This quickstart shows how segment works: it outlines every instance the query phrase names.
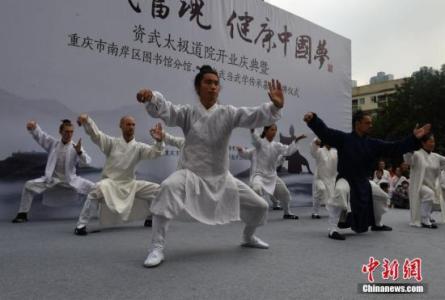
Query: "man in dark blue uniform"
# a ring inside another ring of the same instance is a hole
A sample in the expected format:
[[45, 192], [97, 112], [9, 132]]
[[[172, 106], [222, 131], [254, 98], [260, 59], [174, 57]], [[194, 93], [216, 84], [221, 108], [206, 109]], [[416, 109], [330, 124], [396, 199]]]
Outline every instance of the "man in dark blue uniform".
[[398, 155], [417, 150], [420, 146], [419, 139], [430, 131], [431, 125], [427, 124], [420, 128], [416, 127], [411, 135], [402, 140], [394, 142], [389, 142], [377, 139], [369, 138], [368, 136], [372, 127], [372, 117], [368, 114], [358, 110], [353, 117], [353, 132], [347, 133], [329, 128], [325, 124], [315, 113], [308, 113], [304, 116], [304, 120], [311, 129], [319, 138], [323, 142], [336, 148], [338, 152], [338, 178], [342, 178], [346, 180], [350, 188], [350, 198], [351, 214], [348, 215], [345, 223], [338, 226], [344, 228], [349, 227], [357, 233], [366, 232], [371, 225], [373, 231], [388, 231], [392, 229], [387, 226], [376, 226], [374, 216], [371, 187], [369, 182], [369, 178], [376, 160], [382, 157], [389, 157]]

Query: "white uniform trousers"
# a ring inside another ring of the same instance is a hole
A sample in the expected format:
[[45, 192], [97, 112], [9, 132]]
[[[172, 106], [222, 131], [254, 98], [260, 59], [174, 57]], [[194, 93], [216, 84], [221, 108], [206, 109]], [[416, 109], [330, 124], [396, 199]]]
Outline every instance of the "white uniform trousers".
[[378, 185], [373, 181], [370, 181], [372, 191], [373, 205], [374, 209], [375, 225], [378, 226], [383, 226], [382, 218], [385, 213], [387, 212], [390, 198], [388, 193], [387, 193]]
[[319, 214], [321, 204], [323, 203], [327, 206], [328, 196], [327, 189], [323, 181], [319, 179], [316, 179], [313, 184], [314, 185], [313, 194], [313, 214]]
[[[388, 206], [388, 201], [389, 197], [387, 193], [382, 190], [376, 183], [370, 182], [372, 193], [375, 222], [377, 226], [383, 226], [382, 219], [383, 215], [387, 212]], [[344, 179], [339, 179], [336, 184], [335, 191], [334, 202], [336, 207], [341, 207], [345, 210], [350, 211], [349, 196], [350, 198], [350, 188], [348, 182]]]
[[[43, 179], [33, 179], [26, 182], [22, 191], [21, 200], [18, 213], [28, 213], [31, 207], [33, 200], [35, 196], [43, 193], [47, 190], [53, 188], [57, 188], [59, 187], [73, 190], [82, 195], [86, 197], [86, 195], [80, 193], [73, 187], [69, 183], [59, 181], [47, 183], [41, 180]], [[86, 183], [91, 185], [91, 189], [94, 187], [94, 183], [84, 179]]]
[[[77, 224], [77, 229], [86, 226], [89, 222], [92, 212], [98, 210], [99, 204], [106, 205], [101, 190], [97, 187], [89, 193], [81, 211]], [[159, 184], [153, 183], [147, 186], [147, 182], [141, 182], [141, 184], [138, 182], [135, 194], [135, 198], [148, 201], [149, 208], [155, 192], [159, 190]], [[151, 214], [146, 217], [150, 218]]]
[[280, 202], [283, 209], [283, 212], [285, 215], [292, 214], [290, 210], [290, 204], [291, 196], [289, 191], [286, 185], [282, 179], [278, 177], [277, 178], [275, 188], [273, 195], [272, 196], [274, 197], [270, 197], [267, 192], [265, 192], [261, 185], [255, 183], [252, 187], [255, 192], [260, 196], [264, 198], [264, 197], [268, 197], [272, 199], [274, 198]]
[[[247, 185], [241, 181], [235, 178], [238, 189], [240, 202], [240, 218], [245, 224], [243, 235], [244, 240], [249, 240], [253, 235], [257, 227], [266, 223], [267, 220], [268, 204], [265, 200], [258, 195]], [[153, 228], [151, 249], [157, 248], [162, 250], [165, 246], [165, 239], [169, 224], [171, 219], [166, 218], [162, 216], [154, 214], [153, 217]], [[163, 182], [159, 196], [163, 195], [174, 194], [178, 197], [185, 199], [185, 174], [181, 172], [177, 172], [175, 177], [170, 184]]]
[[339, 232], [338, 223], [340, 219], [341, 213], [345, 210], [341, 207], [335, 206], [328, 204], [327, 203], [326, 208], [328, 212], [328, 218], [329, 230], [331, 234], [332, 234], [334, 231]]
[[422, 185], [420, 191], [419, 200], [420, 198], [421, 204], [421, 218], [422, 218], [421, 222], [427, 225], [431, 225], [431, 215], [433, 206], [433, 202], [435, 195], [434, 191], [430, 188], [424, 185]]

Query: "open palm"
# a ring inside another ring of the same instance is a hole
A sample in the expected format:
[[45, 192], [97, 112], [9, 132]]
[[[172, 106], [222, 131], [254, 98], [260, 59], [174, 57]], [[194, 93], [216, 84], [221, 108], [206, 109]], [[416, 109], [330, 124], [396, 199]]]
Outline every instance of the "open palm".
[[284, 106], [284, 95], [281, 84], [278, 80], [273, 80], [270, 82], [268, 82], [268, 86], [269, 90], [268, 92], [270, 99], [274, 104], [276, 107], [281, 108]]

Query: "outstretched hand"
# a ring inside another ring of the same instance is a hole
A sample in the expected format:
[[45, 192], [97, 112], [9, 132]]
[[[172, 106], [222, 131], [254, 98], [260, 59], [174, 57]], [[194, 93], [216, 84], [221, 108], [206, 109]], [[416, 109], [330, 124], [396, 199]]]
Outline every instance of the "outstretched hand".
[[268, 82], [268, 87], [269, 89], [268, 94], [270, 98], [270, 99], [277, 108], [282, 108], [284, 105], [284, 95], [281, 84], [278, 80], [273, 80], [270, 82]]
[[154, 127], [150, 129], [150, 133], [153, 139], [154, 139], [159, 142], [160, 142], [164, 139], [165, 135], [165, 134], [163, 131], [162, 125], [161, 123], [157, 123]]
[[417, 139], [421, 139], [424, 136], [430, 133], [431, 129], [431, 124], [428, 123], [421, 127], [417, 124], [413, 131], [413, 133]]
[[28, 121], [26, 126], [27, 130], [32, 130], [36, 129], [37, 125], [36, 121], [31, 120], [29, 121]]
[[88, 119], [88, 115], [84, 114], [82, 114], [78, 117], [77, 122], [79, 126], [80, 126], [84, 125], [87, 121]]
[[149, 89], [141, 89], [137, 94], [137, 101], [141, 103], [145, 103], [151, 101], [151, 100], [153, 96], [153, 92]]
[[305, 114], [304, 117], [304, 122], [308, 123], [313, 119], [314, 115], [314, 114], [315, 113], [309, 112]]
[[82, 153], [81, 138], [79, 138], [78, 142], [75, 144], [73, 146], [77, 153], [80, 154]]

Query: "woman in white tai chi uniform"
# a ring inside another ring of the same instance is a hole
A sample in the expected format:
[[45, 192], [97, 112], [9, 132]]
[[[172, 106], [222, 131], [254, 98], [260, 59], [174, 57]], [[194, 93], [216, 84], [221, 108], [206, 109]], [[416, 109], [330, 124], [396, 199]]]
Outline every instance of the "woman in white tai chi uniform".
[[280, 111], [284, 103], [284, 96], [280, 83], [273, 80], [269, 85], [269, 96], [272, 102], [251, 108], [243, 107], [239, 108], [229, 105], [217, 104], [220, 89], [218, 73], [209, 66], [203, 66], [195, 79], [195, 89], [199, 97], [199, 102], [195, 105], [179, 105], [169, 102], [158, 92], [145, 89], [138, 92], [137, 97], [138, 101], [146, 104], [147, 111], [152, 117], [160, 118], [169, 126], [178, 126], [183, 130], [185, 141], [179, 162], [178, 170], [161, 183], [160, 195], [153, 201], [151, 208], [153, 215], [153, 227], [152, 244], [143, 266], [154, 267], [160, 264], [164, 259], [165, 238], [169, 222], [183, 210], [200, 222], [211, 225], [222, 224], [241, 219], [246, 223], [242, 246], [266, 249], [269, 245], [253, 235], [257, 227], [264, 224], [267, 218], [268, 203], [242, 182], [234, 178], [229, 171], [228, 142], [233, 129], [237, 127], [253, 128], [272, 124], [280, 118]]
[[445, 166], [445, 157], [433, 152], [435, 147], [435, 139], [432, 133], [421, 138], [421, 148], [412, 154], [405, 154], [404, 159], [411, 166], [410, 171], [409, 197], [411, 217], [410, 225], [418, 227], [429, 228], [433, 229], [438, 228], [436, 224], [431, 222], [431, 216], [433, 204], [440, 205], [442, 222], [445, 222], [445, 208], [444, 197], [441, 185], [441, 171]]
[[278, 177], [276, 169], [278, 160], [282, 157], [289, 156], [298, 151], [297, 142], [307, 136], [303, 135], [296, 138], [294, 142], [289, 146], [278, 142], [273, 141], [277, 131], [276, 124], [264, 127], [261, 137], [255, 133], [254, 129], [251, 130], [252, 143], [254, 147], [254, 151], [245, 150], [242, 148], [237, 148], [241, 158], [251, 159], [250, 185], [256, 193], [262, 197], [273, 197], [282, 203], [283, 210], [283, 219], [298, 219], [298, 217], [290, 212], [290, 205], [291, 195], [283, 180]]

